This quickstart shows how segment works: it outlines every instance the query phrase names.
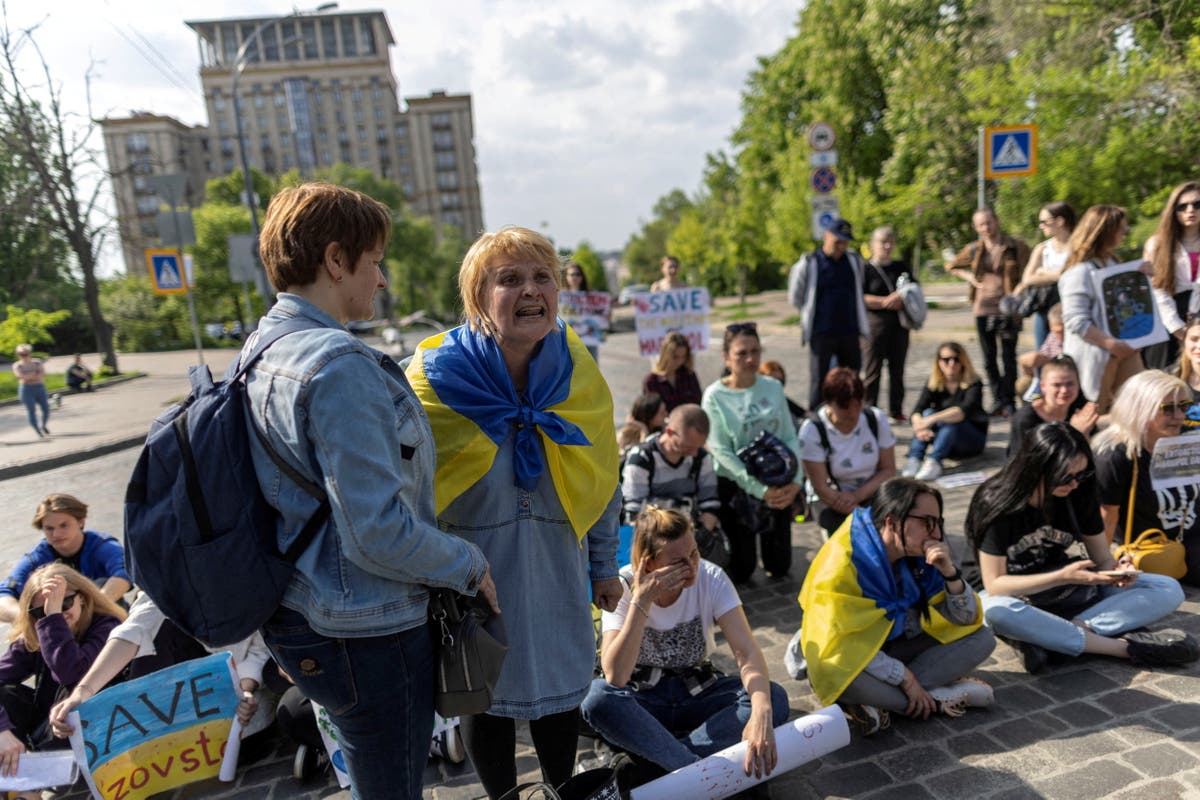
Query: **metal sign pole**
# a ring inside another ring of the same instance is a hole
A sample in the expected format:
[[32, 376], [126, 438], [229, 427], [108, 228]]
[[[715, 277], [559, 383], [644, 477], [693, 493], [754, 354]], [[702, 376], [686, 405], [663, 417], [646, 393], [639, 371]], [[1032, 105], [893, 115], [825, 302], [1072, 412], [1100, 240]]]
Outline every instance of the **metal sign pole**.
[[986, 156], [985, 131], [984, 127], [979, 127], [978, 132], [978, 162], [977, 195], [977, 209], [984, 209], [986, 206], [985, 187], [985, 162]]
[[168, 197], [174, 222], [176, 251], [187, 303], [199, 365], [203, 366], [205, 364], [200, 331], [193, 294], [190, 284], [182, 250], [183, 237], [178, 216], [176, 199], [173, 193]]

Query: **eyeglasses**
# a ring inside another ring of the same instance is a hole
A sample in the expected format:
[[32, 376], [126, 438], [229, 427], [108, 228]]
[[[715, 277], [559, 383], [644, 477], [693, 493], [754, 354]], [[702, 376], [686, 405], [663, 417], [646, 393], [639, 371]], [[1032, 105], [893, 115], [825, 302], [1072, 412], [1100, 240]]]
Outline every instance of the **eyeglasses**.
[[937, 531], [943, 529], [944, 517], [933, 515], [921, 515], [909, 514], [905, 519], [915, 519], [924, 523], [927, 534], [932, 535]]
[[1059, 487], [1081, 483], [1091, 478], [1094, 474], [1093, 470], [1086, 469], [1075, 473], [1070, 473], [1061, 477], [1056, 483]]
[[1053, 224], [1055, 218], [1048, 218], [1046, 219], [1038, 219], [1037, 224], [1040, 226], [1044, 226]]
[[757, 335], [757, 326], [755, 322], [741, 322], [739, 323], [733, 323], [726, 326], [725, 330], [728, 335], [732, 337], [742, 334], [746, 334]]
[[939, 355], [938, 360], [943, 363], [959, 363], [960, 359], [958, 355], [954, 355], [946, 356]]
[[1177, 203], [1175, 207], [1175, 212], [1182, 212], [1190, 210], [1194, 211], [1196, 210], [1200, 210], [1200, 200], [1190, 201]]
[[[40, 620], [46, 616], [46, 612], [44, 606], [38, 606], [36, 607], [30, 607], [28, 612], [30, 617], [35, 620]], [[64, 596], [62, 604], [62, 611], [65, 612], [73, 607], [76, 596], [77, 595], [73, 593]]]
[[1177, 413], [1185, 415], [1194, 403], [1191, 401], [1178, 401], [1174, 402], [1160, 403], [1159, 408], [1162, 413], [1169, 415], [1173, 413]]

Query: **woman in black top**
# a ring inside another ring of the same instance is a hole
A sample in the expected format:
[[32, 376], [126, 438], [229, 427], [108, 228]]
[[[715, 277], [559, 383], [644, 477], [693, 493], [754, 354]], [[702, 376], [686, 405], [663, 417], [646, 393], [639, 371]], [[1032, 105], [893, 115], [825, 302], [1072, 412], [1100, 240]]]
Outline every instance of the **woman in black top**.
[[1091, 402], [1081, 393], [1077, 366], [1070, 356], [1058, 355], [1043, 365], [1040, 379], [1041, 395], [1031, 403], [1024, 406], [1014, 414], [1011, 420], [1010, 439], [1006, 454], [1010, 459], [1017, 454], [1026, 433], [1041, 424], [1054, 421], [1067, 422], [1086, 437], [1095, 431], [1098, 415], [1095, 403]]
[[943, 458], [972, 456], [982, 452], [986, 443], [988, 417], [982, 406], [983, 384], [973, 367], [964, 347], [957, 342], [949, 341], [939, 345], [931, 370], [931, 375], [916, 404], [911, 419], [914, 436], [903, 475], [927, 481], [936, 480], [943, 472]]
[[884, 361], [888, 363], [889, 395], [889, 415], [892, 422], [903, 422], [907, 419], [901, 411], [905, 389], [903, 376], [909, 341], [909, 330], [900, 322], [900, 312], [903, 307], [903, 300], [896, 288], [899, 277], [910, 272], [905, 261], [891, 258], [896, 245], [896, 233], [889, 225], [875, 229], [870, 240], [871, 254], [863, 273], [863, 289], [869, 329], [863, 378], [868, 406], [877, 406]]

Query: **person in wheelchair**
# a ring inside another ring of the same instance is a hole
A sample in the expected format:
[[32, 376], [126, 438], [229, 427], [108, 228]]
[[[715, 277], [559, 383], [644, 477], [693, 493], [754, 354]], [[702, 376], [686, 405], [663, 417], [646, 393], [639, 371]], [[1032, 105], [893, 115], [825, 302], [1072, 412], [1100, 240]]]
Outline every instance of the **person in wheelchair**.
[[622, 474], [623, 517], [626, 524], [631, 524], [648, 504], [677, 510], [693, 519], [700, 556], [724, 568], [729, 562], [729, 542], [721, 531], [718, 516], [720, 502], [712, 459], [705, 447], [710, 428], [707, 414], [698, 404], [682, 404], [671, 411], [661, 432], [653, 434], [630, 449], [626, 457]]
[[[581, 708], [585, 719], [603, 739], [664, 771], [672, 771], [744, 740], [748, 743], [744, 768], [747, 774], [769, 775], [778, 762], [774, 728], [788, 720], [789, 710], [787, 692], [769, 680], [767, 662], [755, 641], [736, 590], [726, 574], [700, 557], [690, 519], [678, 511], [649, 506], [636, 517], [631, 564], [620, 571], [625, 591], [615, 611], [602, 614], [601, 663], [605, 677], [594, 680]], [[738, 664], [739, 675], [724, 676], [708, 659], [714, 647], [713, 626], [720, 628]]]

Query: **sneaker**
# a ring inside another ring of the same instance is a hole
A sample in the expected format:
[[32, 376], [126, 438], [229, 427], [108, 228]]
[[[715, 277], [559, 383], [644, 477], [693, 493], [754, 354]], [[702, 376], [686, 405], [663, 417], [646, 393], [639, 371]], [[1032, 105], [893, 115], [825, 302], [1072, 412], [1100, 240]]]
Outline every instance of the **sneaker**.
[[43, 425], [42, 429], [42, 433], [47, 436], [49, 436], [50, 432], [47, 427]]
[[920, 459], [913, 457], [909, 457], [901, 474], [904, 477], [914, 477], [919, 471], [921, 469], [922, 463]]
[[843, 711], [850, 725], [864, 737], [870, 736], [890, 727], [890, 715], [888, 711], [864, 704], [853, 704], [845, 707]]
[[441, 731], [431, 739], [430, 753], [452, 764], [460, 764], [465, 760], [466, 754], [458, 727]]
[[1013, 644], [1022, 657], [1024, 667], [1027, 673], [1036, 674], [1042, 671], [1049, 662], [1049, 652], [1040, 646], [1028, 642], [1018, 641]]
[[931, 458], [926, 458], [915, 475], [915, 479], [923, 481], [933, 481], [939, 478], [943, 473], [943, 467], [939, 462]]
[[908, 423], [909, 419], [905, 414], [901, 413], [897, 413], [889, 416], [889, 421], [893, 424], [904, 424]]
[[615, 755], [609, 765], [616, 775], [618, 789], [622, 792], [623, 796], [636, 787], [657, 779], [666, 775], [667, 771], [652, 762], [635, 756], [626, 752], [622, 752]]
[[1200, 645], [1188, 634], [1173, 629], [1155, 632], [1127, 632], [1123, 637], [1128, 644], [1128, 654], [1131, 662], [1136, 665], [1149, 666], [1177, 666], [1193, 662], [1200, 658]]
[[938, 702], [939, 711], [951, 717], [963, 716], [967, 707], [986, 708], [994, 703], [994, 693], [992, 687], [983, 681], [974, 678], [966, 677], [950, 684], [929, 690], [929, 694]]

